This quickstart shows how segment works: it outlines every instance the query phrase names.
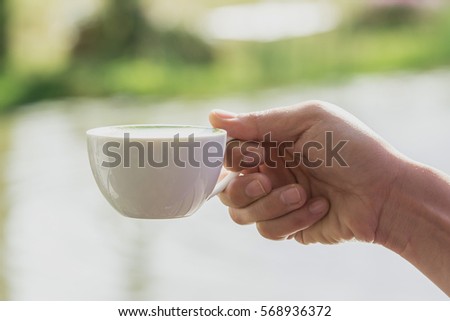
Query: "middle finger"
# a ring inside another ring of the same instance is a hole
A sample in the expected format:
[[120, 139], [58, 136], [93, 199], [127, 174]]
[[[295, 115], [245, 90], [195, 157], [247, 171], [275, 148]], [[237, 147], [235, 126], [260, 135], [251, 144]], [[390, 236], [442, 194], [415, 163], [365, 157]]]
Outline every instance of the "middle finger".
[[285, 215], [285, 214], [297, 209], [304, 205], [307, 199], [305, 190], [299, 184], [290, 184], [276, 189], [247, 206], [246, 207], [238, 208], [230, 207], [229, 212], [232, 219], [239, 224], [249, 224], [260, 221], [270, 220]]

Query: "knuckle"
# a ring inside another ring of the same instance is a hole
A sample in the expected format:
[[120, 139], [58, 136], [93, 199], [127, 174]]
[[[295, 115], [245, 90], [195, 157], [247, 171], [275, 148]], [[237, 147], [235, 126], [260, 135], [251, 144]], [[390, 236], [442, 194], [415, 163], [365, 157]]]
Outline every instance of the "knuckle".
[[260, 128], [260, 124], [261, 120], [263, 117], [267, 112], [263, 111], [259, 111], [255, 112], [251, 112], [245, 115], [250, 124], [252, 124], [253, 127], [255, 132], [254, 133], [252, 136], [258, 137], [261, 135]]
[[314, 99], [306, 102], [306, 105], [319, 110], [322, 109], [326, 109], [327, 103], [323, 101], [315, 99]]
[[254, 124], [257, 124], [263, 113], [262, 111], [254, 111], [256, 112], [251, 112], [246, 115], [246, 116], [248, 120], [249, 121]]
[[330, 108], [328, 103], [325, 102], [320, 100], [310, 100], [306, 102], [305, 102], [303, 106], [304, 109], [311, 115], [322, 115], [328, 113]]

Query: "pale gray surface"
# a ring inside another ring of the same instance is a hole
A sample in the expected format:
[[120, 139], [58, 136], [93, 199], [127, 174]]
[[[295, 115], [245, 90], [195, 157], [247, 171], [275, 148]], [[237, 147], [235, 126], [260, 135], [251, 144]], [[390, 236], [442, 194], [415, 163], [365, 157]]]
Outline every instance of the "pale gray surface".
[[319, 88], [294, 87], [269, 91], [248, 97], [237, 97], [210, 101], [149, 103], [118, 98], [107, 101], [83, 100], [44, 103], [19, 115], [13, 129], [13, 148], [9, 156], [9, 190], [10, 208], [6, 234], [7, 275], [11, 299], [20, 300], [72, 299], [95, 300], [127, 300], [131, 299], [164, 300], [293, 300], [395, 299], [414, 300], [447, 298], [440, 290], [400, 257], [376, 245], [352, 243], [332, 246], [313, 245], [305, 247], [292, 242], [273, 242], [261, 238], [252, 226], [237, 226], [228, 218], [226, 208], [214, 198], [191, 218], [168, 221], [137, 221], [120, 217], [102, 197], [90, 172], [83, 133], [86, 128], [123, 123], [175, 123], [206, 124], [209, 109], [222, 108], [237, 111], [257, 110], [314, 98], [331, 101], [345, 107], [368, 124], [400, 150], [413, 158], [450, 172], [450, 130], [448, 124], [450, 117], [450, 71], [436, 71], [417, 75], [402, 74], [361, 78], [342, 85]]

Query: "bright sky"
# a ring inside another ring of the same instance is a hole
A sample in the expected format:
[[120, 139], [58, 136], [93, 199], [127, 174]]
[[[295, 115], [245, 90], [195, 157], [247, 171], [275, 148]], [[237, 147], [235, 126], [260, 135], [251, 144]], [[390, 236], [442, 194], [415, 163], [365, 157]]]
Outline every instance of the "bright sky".
[[313, 2], [285, 1], [264, 1], [259, 3], [240, 5], [226, 6], [211, 10], [206, 16], [202, 23], [202, 31], [207, 36], [214, 39], [247, 40], [254, 41], [272, 41], [284, 38], [305, 36], [328, 31], [333, 29], [339, 24], [341, 17], [339, 9], [334, 5], [329, 2], [317, 1]]

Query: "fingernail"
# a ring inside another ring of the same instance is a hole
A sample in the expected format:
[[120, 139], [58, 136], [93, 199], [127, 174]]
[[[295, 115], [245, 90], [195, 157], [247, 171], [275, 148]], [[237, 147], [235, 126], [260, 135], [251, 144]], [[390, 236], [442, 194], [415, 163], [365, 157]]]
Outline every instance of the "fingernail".
[[254, 180], [248, 184], [245, 189], [245, 191], [246, 195], [253, 198], [256, 197], [266, 194], [266, 192], [264, 189], [264, 188], [261, 183], [257, 180]]
[[293, 187], [283, 192], [282, 192], [280, 196], [281, 199], [284, 204], [289, 205], [293, 205], [299, 203], [301, 200], [301, 196], [297, 188]]
[[319, 214], [323, 213], [326, 209], [327, 208], [327, 204], [326, 201], [322, 200], [316, 200], [309, 205], [309, 211], [313, 214]]
[[215, 109], [213, 112], [220, 118], [225, 119], [231, 119], [236, 118], [237, 114], [232, 112], [227, 111], [219, 109]]

